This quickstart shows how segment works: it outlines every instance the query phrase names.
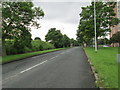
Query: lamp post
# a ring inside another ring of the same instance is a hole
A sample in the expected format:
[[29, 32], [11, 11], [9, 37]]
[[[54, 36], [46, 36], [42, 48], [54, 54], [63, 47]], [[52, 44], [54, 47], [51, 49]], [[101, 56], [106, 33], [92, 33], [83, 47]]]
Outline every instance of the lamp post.
[[95, 37], [95, 52], [97, 52], [97, 42], [96, 29], [96, 6], [95, 5], [96, 1], [94, 0], [94, 25]]

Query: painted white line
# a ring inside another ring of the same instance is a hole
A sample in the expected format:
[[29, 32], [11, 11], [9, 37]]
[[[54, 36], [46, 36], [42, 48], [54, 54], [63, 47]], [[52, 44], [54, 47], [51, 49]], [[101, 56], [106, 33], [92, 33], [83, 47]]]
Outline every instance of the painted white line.
[[66, 52], [63, 52], [59, 54], [64, 54]]
[[21, 73], [17, 73], [19, 74], [16, 74], [7, 78], [4, 79], [4, 81], [12, 78], [15, 77]]
[[56, 57], [60, 56], [58, 55], [56, 56], [54, 57]]
[[[5, 79], [4, 80], [4, 81], [12, 78], [18, 76], [18, 75], [30, 70], [44, 63], [48, 61], [49, 60], [46, 60], [42, 62], [33, 66], [22, 71], [21, 72], [9, 77]], [[50, 58], [53, 59], [59, 56], [58, 54], [57, 56]], [[31, 57], [34, 58], [39, 57], [37, 56], [35, 57]]]
[[35, 57], [31, 57], [34, 58], [38, 58], [40, 56], [33, 56]]
[[46, 60], [42, 62], [31, 67], [20, 72], [21, 73], [23, 73], [32, 69], [48, 61], [49, 60]]
[[44, 63], [48, 61], [49, 60], [46, 60], [42, 62], [31, 67], [22, 71], [21, 72], [9, 77], [4, 79], [4, 81], [12, 78], [18, 76], [18, 75], [30, 70]]
[[53, 59], [57, 57], [55, 57], [50, 58]]

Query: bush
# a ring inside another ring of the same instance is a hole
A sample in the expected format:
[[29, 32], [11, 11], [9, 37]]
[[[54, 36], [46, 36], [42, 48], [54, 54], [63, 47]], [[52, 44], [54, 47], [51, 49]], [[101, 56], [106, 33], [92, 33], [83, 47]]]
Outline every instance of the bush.
[[29, 52], [33, 52], [31, 51], [33, 50], [27, 47], [25, 47], [24, 51], [25, 49], [25, 53]]
[[35, 51], [39, 51], [51, 49], [55, 48], [53, 45], [47, 42], [42, 41], [38, 40], [34, 40], [30, 43], [32, 43], [32, 50]]
[[[32, 52], [32, 51], [43, 51], [43, 50], [53, 49], [56, 48], [53, 45], [47, 42], [41, 41], [40, 40], [33, 40], [31, 41], [31, 44], [32, 45], [30, 49], [29, 47], [23, 47], [21, 46], [21, 48], [16, 48], [14, 47], [15, 45], [14, 43], [16, 42], [14, 40], [7, 40], [5, 41], [6, 53], [7, 53], [7, 55], [14, 55], [14, 54], [27, 53], [27, 52]], [[21, 45], [22, 45], [22, 44]]]
[[14, 41], [12, 40], [6, 40], [5, 43], [6, 51], [7, 55], [16, 54], [17, 54], [17, 51], [14, 47]]

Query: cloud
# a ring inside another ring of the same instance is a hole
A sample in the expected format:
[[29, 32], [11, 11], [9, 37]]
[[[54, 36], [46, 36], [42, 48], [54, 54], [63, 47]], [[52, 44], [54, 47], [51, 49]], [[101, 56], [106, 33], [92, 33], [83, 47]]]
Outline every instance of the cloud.
[[45, 40], [45, 36], [50, 28], [55, 28], [60, 29], [63, 34], [67, 34], [70, 38], [74, 38], [75, 40], [76, 36], [76, 32], [79, 22], [80, 17], [79, 15], [81, 11], [81, 7], [82, 7], [86, 6], [90, 4], [90, 2], [34, 2], [35, 6], [38, 6], [42, 8], [45, 13], [45, 17], [42, 20], [38, 21], [41, 25], [41, 28], [37, 30], [34, 28], [33, 27], [31, 32], [32, 34], [32, 38], [39, 37], [43, 40]]

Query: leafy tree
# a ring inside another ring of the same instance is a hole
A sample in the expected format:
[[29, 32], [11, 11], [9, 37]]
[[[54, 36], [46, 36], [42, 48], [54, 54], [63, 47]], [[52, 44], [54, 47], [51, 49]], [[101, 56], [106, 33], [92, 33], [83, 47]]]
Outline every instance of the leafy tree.
[[78, 40], [74, 40], [73, 38], [71, 39], [70, 40], [70, 45], [73, 46], [79, 46], [79, 44]]
[[[7, 55], [6, 54], [5, 45], [4, 46], [5, 42], [5, 39], [14, 39], [15, 41], [15, 48], [25, 49], [23, 48], [25, 47], [29, 45], [30, 45], [31, 36], [30, 33], [30, 28], [28, 27], [33, 26], [37, 26], [35, 27], [39, 28], [39, 24], [37, 23], [37, 19], [42, 19], [40, 18], [44, 16], [44, 13], [40, 7], [34, 7], [32, 2], [3, 2], [2, 5], [2, 36], [3, 56]], [[19, 52], [24, 52], [22, 51], [21, 51]]]
[[31, 48], [31, 34], [26, 30], [25, 30], [21, 33], [21, 37], [16, 37], [14, 40], [14, 47], [17, 51], [18, 54], [26, 52], [25, 51], [25, 49], [26, 47]]
[[45, 35], [45, 40], [53, 44], [56, 48], [60, 48], [63, 47], [62, 40], [63, 36], [61, 32], [60, 31], [60, 30], [55, 29], [57, 28], [51, 28], [48, 32], [46, 36]]
[[119, 47], [120, 45], [120, 31], [116, 32], [118, 33], [113, 34], [112, 38], [110, 39], [111, 41], [111, 43], [119, 43]]
[[[110, 27], [113, 26], [117, 25], [119, 22], [118, 18], [114, 17], [116, 15], [114, 11], [114, 10], [116, 3], [117, 2], [95, 2], [96, 8], [96, 24], [97, 34], [97, 38], [103, 36], [107, 35], [106, 34], [106, 32], [110, 31]], [[94, 31], [94, 2], [92, 2], [90, 6], [84, 7], [82, 7], [82, 12], [80, 14], [81, 19], [80, 20], [79, 27], [78, 25], [77, 38], [79, 41], [80, 39], [82, 43], [84, 43], [89, 44], [92, 39], [93, 39], [95, 34]]]
[[109, 40], [106, 38], [102, 39], [98, 39], [98, 44], [103, 45], [110, 44], [110, 40]]
[[34, 41], [35, 40], [41, 40], [40, 37], [35, 37]]
[[70, 39], [66, 34], [64, 36], [63, 34], [62, 44], [63, 42], [63, 47], [69, 47], [70, 45]]

